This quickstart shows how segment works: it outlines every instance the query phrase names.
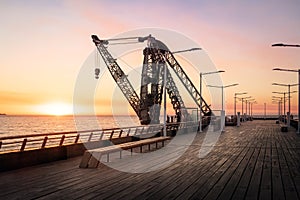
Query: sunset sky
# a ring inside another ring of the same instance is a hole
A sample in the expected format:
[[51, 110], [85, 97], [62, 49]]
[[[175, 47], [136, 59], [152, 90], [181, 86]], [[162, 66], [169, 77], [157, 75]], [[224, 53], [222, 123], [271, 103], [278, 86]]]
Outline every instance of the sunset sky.
[[[297, 74], [272, 71], [275, 67], [295, 69], [300, 68], [300, 48], [272, 48], [271, 44], [281, 42], [295, 44], [300, 44], [300, 0], [240, 1], [235, 0], [215, 1], [188, 0], [182, 1], [144, 1], [140, 0], [126, 1], [61, 1], [57, 0], [47, 1], [27, 1], [1, 0], [0, 5], [0, 22], [1, 26], [0, 37], [0, 67], [1, 71], [0, 88], [0, 113], [15, 114], [54, 114], [54, 109], [61, 108], [61, 114], [71, 114], [74, 89], [78, 73], [86, 59], [95, 49], [89, 35], [96, 34], [104, 38], [108, 38], [123, 32], [144, 27], [154, 27], [176, 31], [192, 39], [203, 48], [217, 68], [227, 71], [221, 74], [224, 85], [239, 82], [239, 86], [226, 89], [226, 106], [228, 115], [232, 112], [233, 102], [233, 96], [235, 92], [247, 92], [258, 101], [254, 108], [254, 113], [262, 113], [263, 105], [267, 102], [268, 114], [277, 114], [278, 105], [272, 103], [272, 91], [287, 91], [286, 87], [272, 86], [272, 82], [291, 84], [298, 82]], [[98, 114], [111, 114], [110, 95], [104, 95], [95, 101], [101, 109]], [[297, 94], [292, 94], [292, 113], [296, 114]], [[112, 80], [105, 87], [115, 87]], [[242, 105], [239, 101], [238, 108]], [[103, 86], [99, 83], [98, 88]]]

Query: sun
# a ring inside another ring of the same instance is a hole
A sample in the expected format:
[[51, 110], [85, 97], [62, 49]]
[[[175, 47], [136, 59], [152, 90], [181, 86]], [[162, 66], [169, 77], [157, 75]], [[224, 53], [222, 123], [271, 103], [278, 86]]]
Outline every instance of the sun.
[[67, 115], [73, 114], [72, 105], [66, 103], [58, 102], [52, 102], [54, 103], [49, 103], [38, 106], [38, 112], [42, 114], [58, 116]]

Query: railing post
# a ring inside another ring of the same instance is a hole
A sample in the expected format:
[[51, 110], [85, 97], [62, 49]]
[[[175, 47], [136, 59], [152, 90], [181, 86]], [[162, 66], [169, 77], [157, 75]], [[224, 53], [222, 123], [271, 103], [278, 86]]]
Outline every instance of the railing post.
[[27, 142], [27, 138], [25, 138], [22, 143], [22, 145], [20, 151], [24, 151], [25, 149], [26, 144]]
[[110, 139], [108, 140], [112, 140], [113, 134], [114, 134], [114, 130], [111, 132]]
[[148, 127], [146, 134], [148, 134], [150, 129], [152, 128], [150, 127]]
[[102, 140], [104, 135], [104, 131], [103, 130], [99, 139], [100, 140]]
[[60, 141], [59, 146], [62, 146], [65, 138], [65, 135], [62, 135], [62, 137]]
[[144, 127], [143, 127], [140, 133], [140, 135], [142, 135], [144, 130]]
[[138, 127], [136, 127], [134, 135], [136, 135], [138, 130]]
[[88, 142], [90, 142], [92, 138], [93, 134], [93, 133], [92, 131], [89, 137]]
[[80, 135], [81, 134], [77, 134], [76, 138], [75, 139], [74, 143], [78, 143], [78, 142]]
[[122, 129], [119, 134], [119, 138], [121, 138], [123, 131]]
[[129, 128], [127, 135], [128, 137], [130, 134], [131, 128]]
[[41, 148], [45, 148], [48, 138], [46, 135], [45, 137], [42, 144]]
[[0, 141], [0, 150], [2, 146], [2, 141]]

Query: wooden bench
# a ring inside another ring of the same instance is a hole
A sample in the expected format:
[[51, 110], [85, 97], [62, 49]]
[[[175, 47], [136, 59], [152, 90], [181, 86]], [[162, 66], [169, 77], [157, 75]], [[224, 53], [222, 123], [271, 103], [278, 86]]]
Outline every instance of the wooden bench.
[[158, 148], [158, 143], [161, 142], [163, 147], [164, 146], [164, 142], [171, 139], [171, 137], [156, 137], [154, 138], [144, 139], [137, 141], [108, 146], [90, 150], [86, 150], [82, 158], [81, 162], [79, 166], [81, 168], [97, 168], [101, 159], [102, 155], [106, 154], [107, 156], [107, 162], [109, 162], [109, 154], [112, 153], [120, 151], [120, 159], [122, 156], [122, 151], [125, 150], [131, 150], [131, 155], [134, 147], [135, 148], [140, 147], [140, 151], [142, 154], [142, 147], [146, 145], [148, 145], [148, 149], [150, 150], [150, 145], [152, 144], [156, 144], [156, 148]]

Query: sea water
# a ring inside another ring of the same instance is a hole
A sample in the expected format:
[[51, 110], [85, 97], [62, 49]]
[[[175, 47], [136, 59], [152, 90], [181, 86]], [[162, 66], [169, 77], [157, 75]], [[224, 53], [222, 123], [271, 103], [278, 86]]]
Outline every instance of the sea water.
[[135, 126], [140, 125], [137, 116], [43, 116], [9, 115], [4, 116], [0, 116], [0, 137], [9, 136], [24, 135], [42, 133], [64, 132], [69, 131], [92, 130], [107, 129], [114, 128]]

